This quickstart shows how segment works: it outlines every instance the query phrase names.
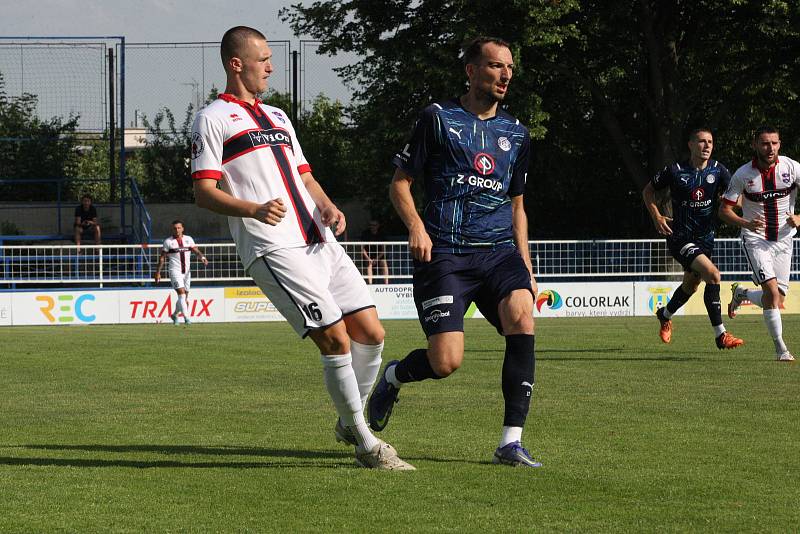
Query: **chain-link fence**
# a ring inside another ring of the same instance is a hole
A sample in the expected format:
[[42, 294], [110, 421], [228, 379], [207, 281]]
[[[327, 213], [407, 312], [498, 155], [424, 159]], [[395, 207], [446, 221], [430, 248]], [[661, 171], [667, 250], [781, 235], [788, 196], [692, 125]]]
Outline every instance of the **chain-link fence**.
[[[128, 127], [144, 127], [143, 116], [151, 121], [158, 112], [166, 108], [170, 110], [179, 124], [185, 119], [187, 108], [191, 104], [195, 111], [203, 106], [213, 88], [222, 93], [227, 82], [220, 57], [219, 42], [195, 42], [191, 43], [125, 43], [125, 72], [127, 83], [125, 114]], [[269, 80], [270, 87], [278, 92], [287, 93], [291, 91], [290, 46], [289, 41], [270, 41], [273, 57], [274, 70]]]

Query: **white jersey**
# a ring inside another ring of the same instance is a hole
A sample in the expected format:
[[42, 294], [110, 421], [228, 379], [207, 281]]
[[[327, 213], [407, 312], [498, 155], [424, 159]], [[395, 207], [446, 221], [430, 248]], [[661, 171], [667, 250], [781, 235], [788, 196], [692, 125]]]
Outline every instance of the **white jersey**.
[[167, 270], [169, 274], [178, 273], [184, 274], [189, 272], [191, 248], [196, 246], [192, 237], [184, 234], [181, 238], [169, 237], [164, 240], [162, 251], [168, 258]]
[[743, 197], [742, 206], [743, 218], [750, 220], [760, 215], [764, 220], [766, 225], [762, 231], [754, 232], [742, 227], [742, 237], [745, 242], [756, 240], [778, 241], [791, 238], [797, 230], [786, 223], [787, 216], [794, 213], [795, 200], [797, 195], [797, 188], [800, 183], [800, 163], [785, 156], [780, 156], [776, 164], [767, 170], [761, 172], [755, 160], [740, 167], [733, 175], [729, 186], [723, 197], [723, 201], [734, 206], [741, 195]]
[[302, 181], [300, 174], [312, 171], [304, 156], [289, 117], [281, 110], [257, 101], [254, 105], [238, 100], [228, 94], [223, 95], [199, 112], [194, 122], [192, 132], [192, 179], [220, 179], [222, 189], [234, 197], [262, 204], [280, 197], [287, 209], [285, 217], [275, 227], [251, 218], [228, 217], [229, 226], [240, 257], [246, 269], [259, 257], [273, 250], [335, 241], [334, 234], [321, 222], [321, 214]]

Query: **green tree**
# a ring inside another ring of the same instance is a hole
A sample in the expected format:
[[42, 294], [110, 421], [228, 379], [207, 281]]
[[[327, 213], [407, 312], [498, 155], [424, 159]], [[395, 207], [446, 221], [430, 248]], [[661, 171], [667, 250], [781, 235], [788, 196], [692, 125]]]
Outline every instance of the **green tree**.
[[[3, 77], [0, 72], [0, 179], [26, 180], [43, 179], [61, 179], [75, 176], [78, 155], [75, 149], [77, 142], [75, 133], [78, 122], [78, 115], [67, 118], [55, 117], [48, 119], [42, 119], [37, 115], [38, 98], [34, 95], [26, 93], [18, 97], [12, 97], [7, 94]], [[35, 185], [21, 186], [4, 185], [0, 191], [1, 197], [16, 200], [50, 200], [55, 198], [55, 186], [40, 184]]]
[[[757, 123], [770, 122], [783, 129], [784, 153], [797, 154], [799, 133], [790, 130], [798, 109], [800, 3], [784, 0], [756, 1], [744, 0], [571, 0], [508, 1], [500, 9], [495, 2], [450, 0], [398, 0], [373, 2], [353, 1], [318, 1], [309, 6], [295, 5], [281, 13], [296, 32], [309, 34], [323, 42], [322, 53], [352, 52], [363, 59], [341, 70], [341, 76], [355, 88], [356, 103], [349, 112], [355, 135], [364, 142], [363, 159], [374, 174], [362, 177], [377, 190], [388, 180], [390, 155], [403, 141], [417, 110], [428, 103], [460, 93], [465, 79], [457, 58], [459, 45], [468, 37], [480, 34], [497, 35], [511, 42], [518, 68], [506, 104], [509, 111], [530, 127], [535, 140], [527, 200], [534, 237], [619, 237], [653, 234], [638, 193], [648, 178], [665, 164], [685, 156], [685, 135], [693, 126], [705, 123], [716, 130], [716, 157], [734, 169], [749, 156], [748, 136]], [[565, 210], [580, 215], [563, 220]]]
[[169, 109], [165, 108], [157, 112], [151, 123], [146, 117], [143, 119], [146, 130], [145, 146], [136, 157], [140, 163], [142, 176], [136, 176], [140, 191], [145, 199], [149, 201], [187, 202], [193, 200], [190, 162], [191, 140], [191, 128], [193, 116], [193, 106], [189, 104], [182, 123], [177, 124], [175, 117]]

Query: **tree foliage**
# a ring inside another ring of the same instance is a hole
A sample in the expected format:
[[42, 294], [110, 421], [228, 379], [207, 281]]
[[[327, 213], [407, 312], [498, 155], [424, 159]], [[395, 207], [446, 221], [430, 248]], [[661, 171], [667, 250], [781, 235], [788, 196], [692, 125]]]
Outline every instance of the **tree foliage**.
[[[517, 68], [505, 106], [529, 127], [535, 140], [527, 200], [534, 237], [622, 237], [653, 234], [638, 193], [649, 177], [667, 163], [685, 157], [686, 133], [700, 123], [716, 129], [716, 157], [733, 169], [749, 157], [748, 138], [755, 125], [768, 121], [783, 129], [784, 153], [797, 154], [798, 134], [790, 129], [798, 110], [800, 4], [786, 0], [545, 0], [496, 2], [455, 0], [318, 1], [309, 6], [297, 4], [281, 13], [297, 33], [309, 34], [323, 42], [321, 53], [354, 53], [362, 59], [339, 72], [354, 89], [355, 104], [348, 110], [356, 137], [363, 142], [360, 168], [373, 170], [363, 178], [372, 183], [371, 195], [380, 190], [391, 172], [388, 160], [407, 134], [417, 111], [431, 102], [463, 93], [465, 77], [457, 57], [461, 43], [476, 35], [496, 35], [511, 42]], [[575, 214], [565, 221], [564, 212]]]
[[[77, 115], [67, 118], [55, 117], [48, 119], [41, 119], [37, 114], [38, 98], [34, 95], [26, 93], [18, 97], [12, 97], [7, 94], [3, 77], [0, 72], [0, 179], [12, 180], [58, 179], [74, 176], [78, 157], [75, 148], [77, 143], [75, 132], [78, 122]], [[8, 185], [0, 186], [1, 196], [18, 200], [37, 200], [54, 197], [54, 186], [43, 184], [29, 185]]]

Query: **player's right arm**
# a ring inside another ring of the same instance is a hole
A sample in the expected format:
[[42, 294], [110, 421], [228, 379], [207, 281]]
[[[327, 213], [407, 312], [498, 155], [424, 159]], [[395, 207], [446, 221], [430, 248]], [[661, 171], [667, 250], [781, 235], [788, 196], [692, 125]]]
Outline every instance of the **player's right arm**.
[[413, 178], [397, 167], [390, 188], [390, 199], [397, 213], [409, 231], [409, 249], [414, 259], [424, 262], [429, 262], [431, 258], [432, 242], [416, 209], [411, 189]]
[[657, 232], [662, 235], [672, 235], [672, 230], [668, 224], [673, 220], [669, 217], [662, 215], [658, 207], [655, 196], [655, 188], [654, 183], [658, 184], [659, 188], [669, 186], [671, 175], [670, 167], [666, 167], [652, 178], [652, 180], [648, 182], [642, 191], [642, 195], [645, 206], [650, 215]]
[[161, 278], [161, 271], [163, 267], [166, 260], [167, 254], [163, 249], [159, 258], [157, 267], [154, 274], [154, 279], [156, 283], [159, 283]]
[[217, 180], [205, 178], [206, 179], [195, 179], [193, 187], [196, 204], [201, 207], [223, 215], [245, 218], [252, 218], [273, 226], [278, 224], [286, 214], [286, 208], [281, 198], [277, 198], [261, 204], [236, 198], [228, 193], [217, 188]]
[[200, 112], [193, 123], [192, 132], [192, 157], [191, 166], [195, 199], [197, 205], [223, 215], [245, 218], [252, 218], [271, 225], [277, 225], [285, 215], [287, 209], [280, 198], [272, 199], [262, 204], [237, 198], [217, 188], [217, 183], [222, 177], [222, 157], [225, 134], [225, 126], [219, 121]]
[[733, 176], [727, 189], [723, 195], [718, 211], [718, 215], [721, 220], [729, 224], [747, 229], [754, 232], [761, 232], [764, 228], [765, 222], [762, 216], [758, 215], [751, 220], [745, 219], [737, 214], [733, 209], [740, 203], [745, 187], [745, 180], [742, 174], [737, 171]]

